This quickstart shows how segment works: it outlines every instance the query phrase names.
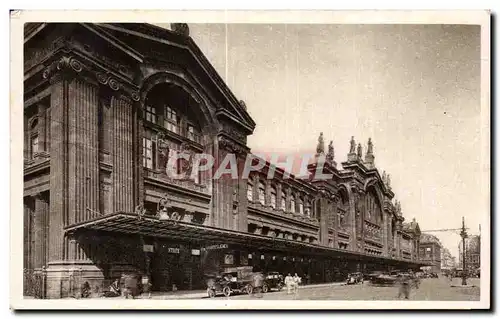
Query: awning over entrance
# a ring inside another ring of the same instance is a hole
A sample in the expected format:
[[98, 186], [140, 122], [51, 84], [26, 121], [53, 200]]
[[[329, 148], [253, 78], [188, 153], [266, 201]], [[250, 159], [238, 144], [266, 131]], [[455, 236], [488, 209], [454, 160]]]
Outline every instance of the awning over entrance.
[[101, 231], [140, 235], [154, 237], [179, 239], [207, 244], [212, 243], [222, 243], [239, 245], [260, 251], [265, 250], [279, 251], [309, 255], [320, 255], [326, 257], [336, 257], [348, 260], [370, 261], [394, 265], [403, 264], [414, 266], [420, 266], [425, 264], [404, 260], [370, 255], [312, 244], [304, 242], [300, 242], [230, 230], [226, 230], [208, 226], [203, 226], [181, 221], [163, 220], [153, 216], [140, 216], [136, 214], [119, 212], [111, 214], [68, 226], [64, 230], [69, 234], [84, 231]]

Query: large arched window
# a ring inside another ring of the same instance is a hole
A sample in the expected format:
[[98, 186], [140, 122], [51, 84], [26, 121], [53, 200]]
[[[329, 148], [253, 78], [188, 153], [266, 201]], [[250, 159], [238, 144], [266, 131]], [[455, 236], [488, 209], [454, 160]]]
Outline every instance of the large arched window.
[[382, 212], [381, 205], [374, 188], [370, 187], [367, 193], [366, 200], [366, 214], [365, 218], [371, 222], [372, 222], [379, 225], [382, 223]]
[[[195, 183], [200, 183], [200, 177], [199, 172], [192, 172], [194, 154], [190, 154], [190, 160], [180, 160], [167, 167], [168, 161], [175, 155], [186, 150], [190, 153], [200, 152], [201, 145], [192, 145], [193, 142], [201, 144], [202, 127], [206, 122], [201, 106], [190, 94], [183, 89], [173, 84], [167, 83], [161, 83], [152, 88], [147, 94], [143, 108], [143, 123], [144, 127], [143, 144], [143, 167], [155, 169], [161, 173], [160, 177], [166, 177], [171, 178], [172, 174], [167, 174], [167, 169], [184, 177], [183, 181], [188, 180]], [[158, 137], [156, 142], [154, 135]]]
[[263, 205], [265, 205], [265, 187], [264, 183], [260, 182], [259, 181], [258, 188], [258, 196], [259, 202]]
[[272, 208], [276, 208], [277, 197], [276, 190], [275, 186], [272, 186], [271, 189], [271, 195], [270, 199], [271, 203], [270, 204]]

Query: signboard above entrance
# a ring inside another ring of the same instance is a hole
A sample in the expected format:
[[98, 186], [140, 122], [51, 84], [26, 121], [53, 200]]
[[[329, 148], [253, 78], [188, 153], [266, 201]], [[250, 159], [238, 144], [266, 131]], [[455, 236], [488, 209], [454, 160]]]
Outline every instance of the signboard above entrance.
[[146, 252], [154, 252], [154, 246], [152, 245], [143, 245], [143, 251]]
[[228, 249], [229, 247], [229, 245], [227, 244], [215, 244], [217, 245], [213, 245], [207, 246], [201, 249], [204, 250], [211, 250]]

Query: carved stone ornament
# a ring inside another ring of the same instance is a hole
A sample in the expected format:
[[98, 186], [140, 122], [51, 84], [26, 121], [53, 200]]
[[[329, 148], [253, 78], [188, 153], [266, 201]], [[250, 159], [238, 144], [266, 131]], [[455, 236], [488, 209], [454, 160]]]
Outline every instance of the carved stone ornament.
[[240, 154], [246, 154], [248, 150], [244, 147], [224, 137], [219, 137], [218, 142], [219, 140], [219, 147], [228, 151], [231, 153]]
[[138, 216], [140, 220], [146, 213], [146, 211], [143, 204], [138, 204], [140, 205], [137, 205], [135, 209], [135, 212]]

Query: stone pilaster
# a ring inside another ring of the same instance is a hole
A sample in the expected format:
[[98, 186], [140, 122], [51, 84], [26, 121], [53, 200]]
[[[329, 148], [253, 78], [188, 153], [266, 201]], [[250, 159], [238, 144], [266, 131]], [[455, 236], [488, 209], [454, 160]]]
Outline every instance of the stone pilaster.
[[42, 104], [38, 104], [38, 152], [47, 151], [46, 144], [46, 106]]
[[69, 179], [68, 200], [68, 205], [69, 215], [68, 224], [78, 223], [98, 216], [94, 212], [99, 211], [99, 165], [98, 142], [98, 129], [97, 125], [98, 113], [98, 87], [79, 78], [74, 78], [68, 86], [68, 100], [69, 104], [68, 115], [68, 131], [69, 135], [68, 148], [69, 167], [68, 174]]
[[382, 251], [383, 256], [389, 256], [389, 252], [390, 253], [388, 249], [389, 245], [388, 238], [389, 226], [387, 213], [384, 211], [382, 211], [382, 235], [383, 253]]
[[[113, 116], [112, 156], [113, 170], [112, 179], [114, 211], [133, 212], [134, 208], [134, 199], [132, 195], [134, 188], [134, 161], [135, 157], [133, 151], [133, 122], [133, 109], [132, 100], [125, 96], [112, 96], [111, 105]], [[142, 146], [142, 142], [138, 145]]]
[[50, 161], [51, 168], [50, 173], [50, 204], [51, 212], [49, 218], [49, 262], [56, 261], [60, 261], [65, 257], [63, 251], [63, 237], [64, 239], [63, 227], [67, 224], [68, 200], [68, 162], [69, 158], [68, 153], [68, 111], [69, 107], [68, 98], [68, 80], [63, 78], [58, 81], [53, 81], [51, 91], [51, 130], [52, 134], [50, 149], [51, 156]]
[[238, 230], [243, 232], [247, 232], [248, 228], [248, 206], [247, 191], [246, 193], [247, 187], [247, 181], [241, 178], [244, 165], [245, 164], [246, 156], [242, 154], [242, 156], [237, 158], [239, 170], [238, 179], [239, 186], [238, 190], [239, 194], [238, 195], [238, 225], [239, 229]]
[[35, 245], [34, 250], [34, 261], [33, 268], [37, 269], [41, 268], [47, 264], [47, 251], [48, 247], [47, 242], [47, 229], [49, 213], [49, 203], [47, 198], [42, 194], [37, 194], [35, 198], [34, 225], [34, 241]]

